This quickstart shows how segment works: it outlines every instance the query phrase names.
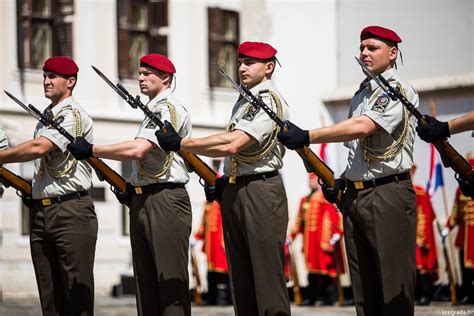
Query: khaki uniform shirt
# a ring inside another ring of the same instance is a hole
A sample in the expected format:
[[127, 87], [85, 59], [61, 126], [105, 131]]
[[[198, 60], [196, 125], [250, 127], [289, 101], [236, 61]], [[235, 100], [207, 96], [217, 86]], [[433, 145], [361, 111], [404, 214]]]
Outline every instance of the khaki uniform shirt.
[[[8, 139], [5, 132], [3, 128], [0, 127], [0, 150], [4, 150], [8, 148]], [[4, 191], [2, 184], [0, 182], [0, 199], [3, 195], [3, 191]]]
[[[365, 115], [371, 119], [380, 126], [373, 134], [367, 137], [366, 142], [370, 148], [374, 150], [377, 154], [382, 154], [386, 152], [387, 147], [391, 145], [398, 139], [402, 132], [404, 127], [404, 112], [405, 106], [399, 101], [393, 101], [377, 84], [373, 79], [369, 81], [365, 80], [358, 91], [351, 100], [351, 105], [349, 117]], [[415, 136], [415, 131], [416, 119], [408, 112], [409, 117], [408, 124], [408, 133], [402, 150], [395, 156], [387, 160], [366, 159], [366, 155], [361, 145], [362, 139], [358, 139], [343, 143], [349, 150], [348, 164], [344, 176], [348, 179], [354, 181], [361, 181], [370, 180], [390, 175], [402, 173], [410, 170], [413, 163], [413, 148]], [[393, 69], [389, 69], [381, 75], [389, 81], [392, 86], [397, 87], [397, 83], [400, 85], [402, 94], [417, 108], [419, 104], [418, 96], [414, 89], [400, 79]]]
[[[34, 135], [35, 138], [44, 137], [48, 139], [57, 146], [57, 148], [39, 159], [35, 160], [35, 171], [32, 183], [33, 192], [32, 195], [34, 199], [38, 199], [58, 196], [79, 191], [88, 190], [92, 187], [91, 168], [85, 161], [78, 161], [67, 151], [66, 147], [70, 142], [54, 128], [45, 126], [40, 122], [36, 127]], [[44, 113], [51, 116], [56, 122], [74, 137], [83, 136], [88, 142], [93, 143], [92, 119], [78, 103], [77, 104], [71, 96], [53, 107], [51, 105], [47, 107]]]
[[[245, 99], [240, 98], [234, 106], [227, 130], [230, 132], [237, 129], [245, 132], [257, 140], [256, 143], [244, 149], [239, 153], [247, 154], [254, 153], [262, 148], [268, 142], [276, 124], [263, 109], [250, 105]], [[279, 143], [275, 137], [276, 144], [272, 150], [261, 159], [254, 161], [244, 161], [236, 157], [237, 165], [237, 172], [233, 175], [238, 176], [269, 172], [282, 168], [283, 164], [282, 160], [286, 150], [284, 146]], [[269, 91], [271, 91], [277, 95], [282, 107], [282, 120], [287, 120], [289, 116], [289, 111], [288, 106], [274, 86], [271, 80], [266, 80], [251, 89], [251, 92], [255, 95], [260, 95], [267, 106], [269, 106], [273, 111], [277, 112], [275, 100], [271, 97]], [[232, 157], [229, 156], [224, 159], [224, 174], [228, 176], [232, 176]]]
[[[131, 181], [134, 186], [141, 186], [156, 183], [188, 183], [189, 177], [187, 167], [184, 160], [177, 153], [173, 153], [173, 159], [170, 168], [161, 176], [157, 178], [153, 177], [162, 172], [168, 154], [162, 150], [154, 133], [160, 129], [147, 116], [143, 121], [137, 134], [136, 138], [144, 138], [156, 145], [141, 161], [132, 161], [132, 177]], [[191, 121], [188, 112], [181, 102], [172, 95], [171, 89], [167, 89], [159, 94], [147, 104], [148, 108], [153, 111], [162, 122], [167, 121], [172, 122], [170, 112], [170, 107], [175, 110], [177, 125], [175, 129], [182, 138], [186, 138], [190, 137], [191, 131]]]
[[9, 147], [8, 143], [8, 139], [4, 129], [0, 127], [0, 150], [4, 150], [8, 148]]

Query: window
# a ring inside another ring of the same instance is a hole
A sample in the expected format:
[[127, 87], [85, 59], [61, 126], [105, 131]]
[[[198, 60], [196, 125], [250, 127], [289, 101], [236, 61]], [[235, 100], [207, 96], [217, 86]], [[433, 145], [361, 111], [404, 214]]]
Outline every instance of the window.
[[18, 64], [21, 69], [29, 68], [36, 69], [41, 69], [45, 60], [52, 56], [72, 56], [73, 49], [72, 32], [72, 16], [74, 12], [74, 0], [17, 0], [18, 48]]
[[[130, 223], [129, 218], [129, 210], [127, 206], [126, 205], [122, 205], [122, 235], [126, 236], [130, 235], [129, 224]], [[122, 176], [128, 182], [130, 182], [132, 170], [132, 162], [133, 161], [129, 160], [128, 161], [124, 161], [123, 160], [121, 169], [122, 168], [121, 172]]]
[[239, 43], [239, 16], [237, 12], [233, 11], [224, 10], [217, 8], [208, 8], [208, 26], [209, 48], [209, 83], [211, 88], [218, 87], [232, 87], [218, 72], [218, 67], [222, 68], [230, 77], [236, 81], [238, 77], [237, 60], [236, 54]]
[[158, 53], [167, 55], [168, 47], [167, 43], [168, 9], [168, 0], [117, 0], [118, 36], [118, 63], [120, 79], [132, 79], [137, 77], [140, 57], [149, 53]]

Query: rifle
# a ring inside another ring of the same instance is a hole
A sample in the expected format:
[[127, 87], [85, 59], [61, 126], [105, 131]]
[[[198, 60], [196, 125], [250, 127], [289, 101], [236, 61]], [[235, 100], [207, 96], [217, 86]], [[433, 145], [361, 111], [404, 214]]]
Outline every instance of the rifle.
[[[323, 183], [332, 188], [334, 188], [335, 183], [334, 173], [309, 147], [305, 146], [296, 150], [303, 161], [308, 172], [314, 172], [320, 178]], [[287, 131], [288, 127], [278, 116], [275, 112], [266, 105], [260, 97], [254, 96], [250, 90], [245, 85], [239, 85], [234, 81], [219, 67], [219, 71], [222, 76], [231, 83], [234, 88], [238, 91], [243, 98], [253, 105], [262, 109], [263, 109], [276, 124], [285, 131]], [[338, 196], [336, 204], [340, 206], [342, 199], [342, 193], [340, 192]]]
[[194, 253], [193, 248], [192, 246], [190, 250], [191, 256], [191, 260], [192, 272], [194, 276], [196, 283], [196, 285], [194, 291], [194, 301], [196, 305], [203, 305], [201, 292], [202, 288], [201, 281], [199, 272], [197, 260]]
[[[454, 276], [452, 270], [448, 254], [446, 244], [446, 240], [442, 237], [442, 242], [443, 254], [446, 264], [446, 271], [448, 275], [451, 301], [452, 305], [457, 305], [457, 299], [456, 288], [454, 280]], [[442, 232], [441, 226], [438, 220], [436, 220], [436, 224], [438, 231], [441, 237], [441, 230]]]
[[[93, 66], [91, 66], [98, 75], [123, 99], [134, 109], [139, 108], [143, 111], [146, 116], [158, 126], [162, 129], [164, 128], [164, 123], [145, 105], [141, 101], [139, 96], [134, 97], [128, 92], [129, 91], [118, 82], [115, 86], [100, 70]], [[180, 150], [178, 153], [192, 168], [205, 182], [208, 186], [215, 186], [216, 172], [205, 163], [196, 155], [192, 153]]]
[[20, 192], [22, 196], [31, 197], [32, 193], [32, 189], [31, 185], [28, 181], [5, 168], [0, 166], [0, 182], [2, 182], [6, 187], [10, 186]]
[[293, 255], [291, 244], [289, 244], [288, 247], [288, 252], [290, 260], [290, 264], [291, 272], [293, 280], [293, 284], [294, 302], [297, 305], [302, 305], [303, 302], [301, 290], [299, 283], [298, 270], [297, 272], [296, 262]]
[[[474, 171], [468, 161], [453, 148], [446, 139], [432, 143], [440, 154], [443, 164], [446, 168], [450, 167], [455, 171], [456, 177], [458, 176], [462, 179], [470, 183], [474, 183]], [[388, 95], [391, 99], [395, 101], [399, 100], [415, 117], [420, 125], [426, 125], [427, 122], [423, 116], [405, 96], [399, 91], [390, 85], [384, 77], [380, 75], [375, 75], [359, 58], [354, 57], [362, 68], [364, 73], [378, 84]]]
[[[95, 157], [91, 157], [86, 159], [85, 159], [95, 170], [98, 176], [101, 181], [105, 180], [112, 186], [114, 191], [119, 191], [125, 194], [126, 188], [126, 181], [117, 173], [101, 160]], [[30, 104], [27, 106], [11, 94], [4, 90], [7, 95], [29, 113], [44, 125], [53, 127], [55, 129], [68, 140], [72, 143], [76, 140], [72, 135], [52, 119], [42, 114], [37, 108]]]

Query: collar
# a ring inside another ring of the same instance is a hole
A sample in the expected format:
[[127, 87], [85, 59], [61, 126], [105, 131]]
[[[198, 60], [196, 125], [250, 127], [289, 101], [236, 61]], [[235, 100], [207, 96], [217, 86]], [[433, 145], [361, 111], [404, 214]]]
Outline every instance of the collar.
[[170, 96], [172, 92], [171, 88], [167, 88], [159, 93], [157, 96], [150, 100], [147, 104], [150, 110], [151, 109], [155, 108], [158, 103], [163, 100], [165, 100]]
[[273, 84], [271, 79], [268, 79], [262, 82], [250, 89], [250, 91], [253, 93], [251, 94], [257, 95], [259, 91], [264, 90], [273, 90]]
[[[376, 82], [376, 81], [372, 79], [369, 82], [366, 77], [366, 79], [362, 82], [361, 86], [364, 85], [365, 85], [365, 87], [371, 91], [375, 91], [379, 86]], [[388, 82], [395, 75], [395, 71], [394, 68], [390, 68], [381, 74], [383, 78], [385, 78]]]
[[46, 111], [44, 112], [49, 111], [51, 112], [53, 117], [57, 115], [58, 113], [62, 111], [63, 108], [72, 103], [74, 103], [74, 100], [72, 96], [70, 96], [63, 100], [55, 106], [54, 105], [53, 107], [51, 103], [45, 110]]

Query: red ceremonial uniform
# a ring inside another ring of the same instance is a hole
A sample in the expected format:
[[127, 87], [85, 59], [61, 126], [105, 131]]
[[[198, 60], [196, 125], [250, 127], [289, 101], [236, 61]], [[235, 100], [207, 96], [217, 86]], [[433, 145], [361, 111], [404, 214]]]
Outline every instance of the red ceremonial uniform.
[[[318, 191], [302, 199], [296, 221], [291, 234], [292, 239], [299, 233], [303, 233], [304, 251], [307, 270], [310, 273], [328, 275], [332, 277], [337, 277], [336, 260], [339, 266], [339, 273], [343, 273], [342, 254], [340, 243], [336, 243], [335, 247], [330, 244], [331, 237], [336, 233], [342, 235], [342, 223], [340, 214], [333, 205], [326, 201], [322, 193]], [[335, 261], [335, 254], [337, 257]]]
[[197, 233], [196, 232], [195, 237], [198, 241], [204, 239], [203, 249], [207, 256], [208, 262], [208, 271], [213, 272], [228, 273], [228, 268], [224, 243], [222, 223], [221, 212], [219, 204], [216, 201], [211, 203], [206, 203], [200, 226]]
[[455, 199], [451, 214], [448, 221], [447, 226], [451, 229], [457, 225], [459, 226], [457, 235], [455, 245], [464, 251], [464, 266], [469, 269], [474, 269], [474, 201], [473, 199], [462, 194], [462, 192], [458, 189], [455, 196]]
[[424, 189], [420, 186], [414, 185], [416, 194], [417, 216], [416, 261], [416, 266], [420, 273], [425, 273], [436, 272], [438, 268], [437, 257], [436, 244], [433, 226], [433, 222], [436, 218], [430, 199], [430, 198]]

